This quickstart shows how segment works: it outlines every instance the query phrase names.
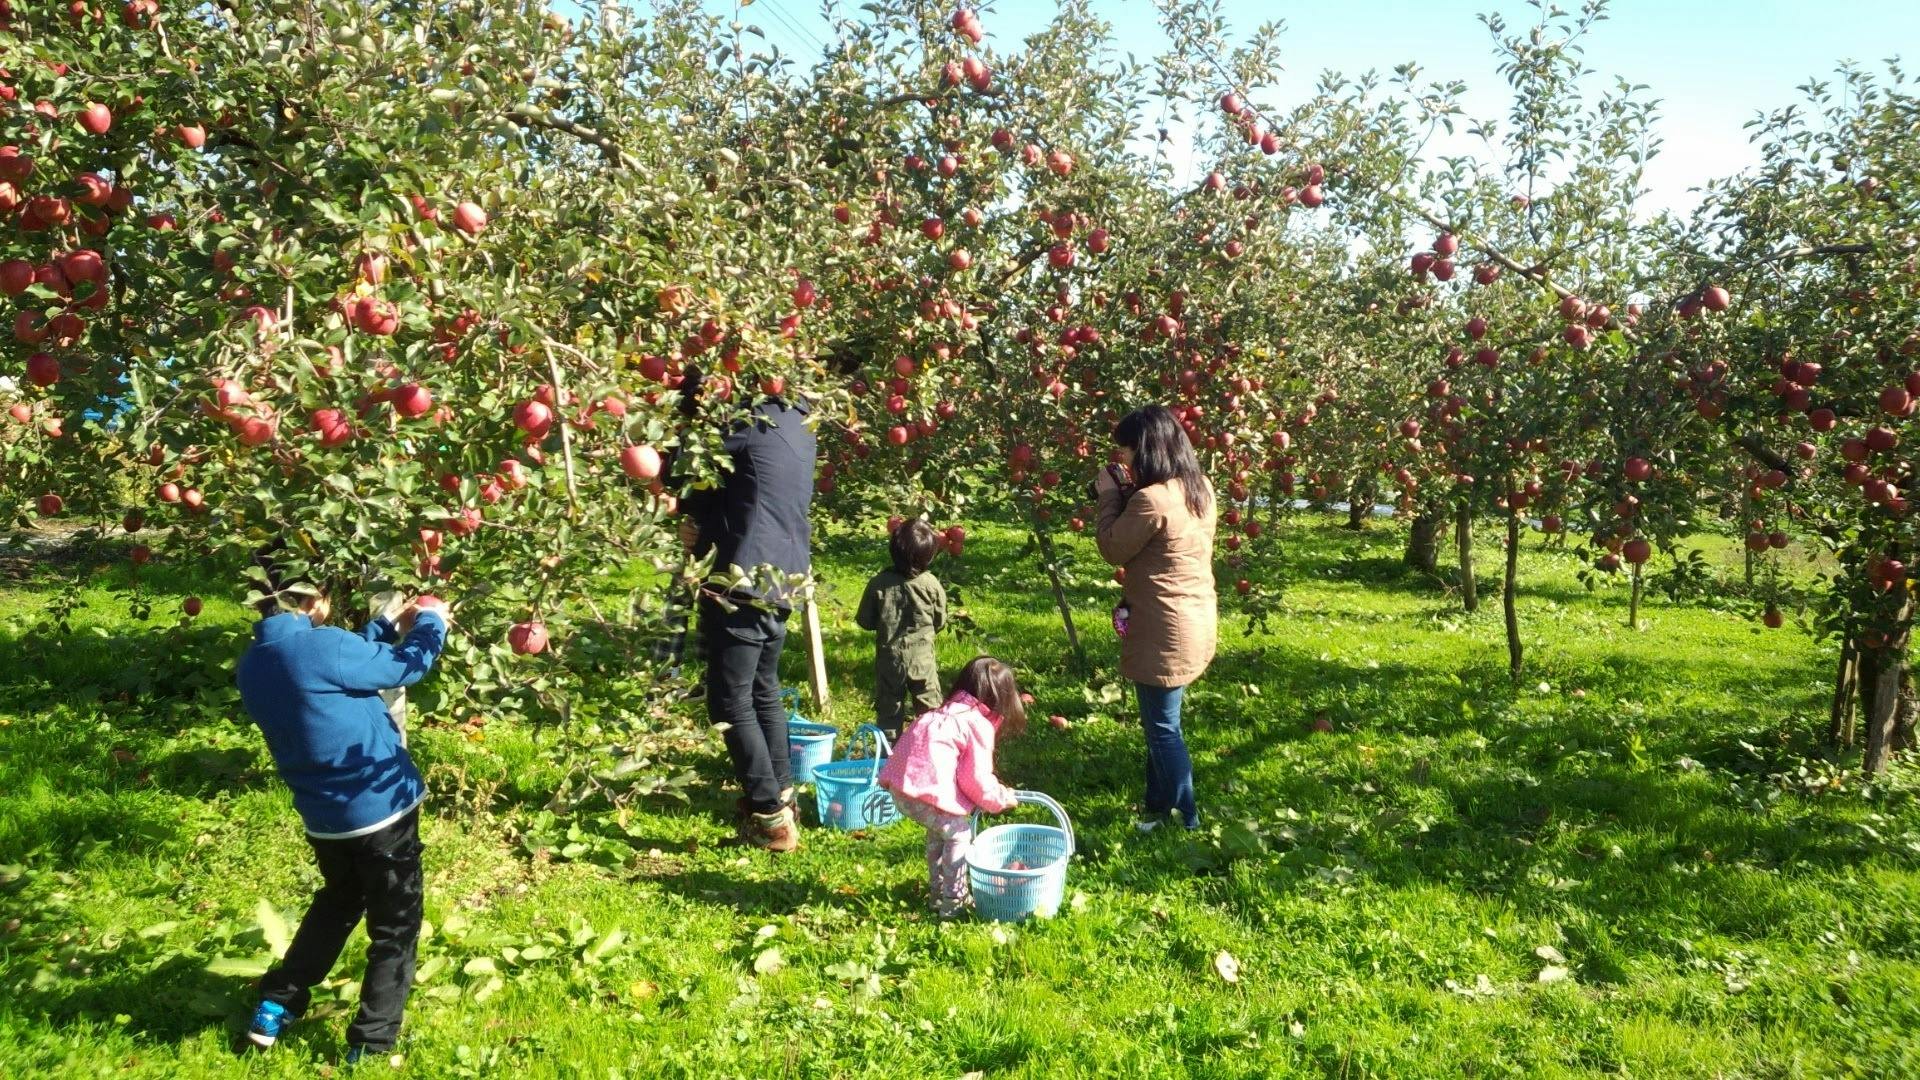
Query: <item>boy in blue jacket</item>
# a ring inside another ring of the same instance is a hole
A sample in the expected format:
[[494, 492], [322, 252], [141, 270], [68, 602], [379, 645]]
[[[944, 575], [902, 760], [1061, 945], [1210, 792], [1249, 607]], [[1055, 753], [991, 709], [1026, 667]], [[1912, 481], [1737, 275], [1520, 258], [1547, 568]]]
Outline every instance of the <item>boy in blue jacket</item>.
[[394, 621], [378, 617], [358, 634], [325, 626], [329, 602], [313, 587], [294, 583], [263, 601], [253, 643], [238, 662], [236, 679], [245, 709], [261, 731], [302, 819], [323, 880], [282, 962], [261, 979], [261, 998], [247, 1036], [263, 1049], [307, 1009], [312, 987], [325, 979], [363, 915], [370, 943], [358, 1015], [347, 1031], [348, 1061], [391, 1051], [397, 1040], [413, 977], [423, 898], [419, 810], [425, 787], [379, 692], [416, 683], [429, 671], [444, 647], [449, 618], [443, 601], [420, 596]]

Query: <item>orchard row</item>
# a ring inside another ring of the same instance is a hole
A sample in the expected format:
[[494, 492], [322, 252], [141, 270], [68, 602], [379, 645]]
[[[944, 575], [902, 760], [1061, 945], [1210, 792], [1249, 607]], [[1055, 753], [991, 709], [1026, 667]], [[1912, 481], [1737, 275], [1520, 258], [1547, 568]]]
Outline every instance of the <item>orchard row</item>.
[[[1635, 93], [1591, 93], [1581, 65], [1594, 12], [1490, 35], [1514, 110], [1478, 161], [1428, 163], [1418, 149], [1431, 127], [1462, 122], [1458, 87], [1329, 76], [1305, 101], [1268, 103], [1280, 52], [1270, 32], [1237, 46], [1205, 5], [1165, 11], [1171, 50], [1148, 69], [1114, 58], [1108, 29], [1072, 9], [1018, 45], [992, 37], [992, 13], [884, 0], [836, 27], [836, 48], [808, 67], [762, 55], [752, 30], [676, 9], [642, 25], [612, 10], [574, 25], [503, 2], [10, 5], [0, 0], [0, 94], [14, 137], [0, 149], [0, 291], [12, 309], [1, 487], [18, 513], [127, 525], [144, 560], [250, 550], [274, 536], [324, 579], [454, 591], [470, 606], [453, 659], [504, 712], [556, 713], [580, 677], [643, 666], [673, 590], [650, 584], [613, 612], [593, 601], [609, 566], [647, 558], [683, 581], [672, 519], [683, 487], [714, 481], [718, 429], [683, 426], [676, 387], [697, 365], [726, 402], [804, 393], [822, 424], [821, 508], [839, 518], [1022, 516], [1059, 575], [1051, 531], [1089, 526], [1086, 485], [1117, 415], [1150, 399], [1174, 406], [1222, 491], [1225, 571], [1250, 615], [1273, 609], [1274, 521], [1292, 499], [1396, 502], [1412, 524], [1411, 562], [1432, 569], [1440, 536], [1495, 522], [1508, 539], [1502, 591], [1513, 671], [1524, 664], [1512, 552], [1535, 527], [1585, 551], [1596, 583], [1623, 574], [1633, 590], [1691, 535], [1727, 521], [1754, 554], [1751, 603], [1770, 626], [1795, 609], [1847, 644], [1834, 717], [1860, 693], [1873, 732], [1905, 684], [1915, 400], [1920, 394], [1915, 152], [1901, 125], [1915, 101], [1902, 82], [1850, 70], [1758, 128], [1763, 169], [1715, 183], [1692, 219], [1646, 213], [1638, 200], [1656, 111]], [[1198, 182], [1137, 137], [1159, 115], [1190, 117]], [[1840, 568], [1810, 597], [1776, 567], [1795, 538], [1833, 552]], [[507, 656], [540, 653], [536, 680]]]

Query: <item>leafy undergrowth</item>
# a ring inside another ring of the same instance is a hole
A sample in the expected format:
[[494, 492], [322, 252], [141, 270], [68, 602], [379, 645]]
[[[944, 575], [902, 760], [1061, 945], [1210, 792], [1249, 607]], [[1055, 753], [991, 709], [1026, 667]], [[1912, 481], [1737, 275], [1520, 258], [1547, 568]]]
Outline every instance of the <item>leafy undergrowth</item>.
[[[685, 704], [646, 745], [600, 750], [666, 782], [552, 799], [591, 733], [427, 725], [413, 739], [435, 795], [426, 824], [429, 924], [403, 1059], [408, 1075], [848, 1076], [1920, 1075], [1911, 1033], [1920, 1029], [1920, 816], [1909, 775], [1866, 791], [1817, 745], [1831, 654], [1798, 629], [1766, 632], [1732, 608], [1649, 601], [1642, 630], [1624, 627], [1625, 589], [1586, 593], [1570, 557], [1529, 548], [1522, 562], [1528, 677], [1507, 680], [1497, 604], [1466, 617], [1438, 583], [1402, 573], [1390, 527], [1355, 536], [1308, 519], [1283, 532], [1285, 584], [1255, 590], [1270, 617], [1259, 631], [1227, 618], [1219, 662], [1189, 698], [1188, 725], [1208, 827], [1193, 837], [1130, 828], [1142, 765], [1128, 700], [1107, 676], [1077, 675], [1035, 562], [1012, 530], [977, 529], [964, 566], [942, 565], [971, 623], [941, 648], [948, 667], [983, 649], [1013, 660], [1061, 732], [1041, 722], [1002, 755], [1007, 779], [1055, 794], [1073, 812], [1080, 844], [1061, 918], [1015, 928], [924, 916], [920, 837], [911, 824], [864, 836], [809, 830], [798, 856], [777, 861], [726, 846], [725, 761]], [[221, 592], [212, 578], [155, 568], [150, 618], [131, 619], [122, 594], [83, 590], [66, 636], [35, 629], [69, 567], [12, 573], [0, 596], [0, 1075], [307, 1075], [334, 1069], [360, 972], [360, 944], [275, 1054], [242, 1062], [228, 1051], [251, 1006], [249, 981], [284, 943], [316, 878], [288, 800], [225, 682], [224, 657], [246, 634], [242, 611], [219, 599], [191, 626], [177, 622], [177, 594]], [[859, 721], [870, 651], [849, 616], [880, 543], [836, 534], [821, 542], [835, 723]], [[1094, 666], [1111, 671], [1110, 588], [1080, 542], [1073, 600]], [[787, 675], [804, 679], [798, 636]]]

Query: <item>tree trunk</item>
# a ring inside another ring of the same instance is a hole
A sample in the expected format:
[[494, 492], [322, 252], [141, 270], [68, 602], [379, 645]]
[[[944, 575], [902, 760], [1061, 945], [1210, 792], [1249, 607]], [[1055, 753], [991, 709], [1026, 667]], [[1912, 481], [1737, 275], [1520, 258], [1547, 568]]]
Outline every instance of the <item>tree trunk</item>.
[[[1752, 588], [1755, 580], [1757, 555], [1751, 546], [1744, 547], [1745, 556], [1744, 565], [1744, 575], [1746, 587]], [[1742, 495], [1741, 511], [1742, 515], [1742, 532], [1744, 532], [1752, 518], [1752, 490], [1745, 490]]]
[[1892, 741], [1892, 751], [1904, 751], [1914, 747], [1916, 718], [1920, 716], [1920, 699], [1916, 698], [1911, 668], [1907, 667], [1903, 673]]
[[1477, 585], [1473, 563], [1472, 544], [1471, 511], [1469, 507], [1463, 506], [1457, 510], [1455, 530], [1463, 608], [1468, 613], [1476, 611], [1478, 606]]
[[1517, 560], [1521, 536], [1520, 515], [1509, 511], [1506, 534], [1505, 568], [1502, 595], [1503, 610], [1510, 665], [1510, 676], [1517, 679], [1522, 671], [1523, 648], [1519, 634], [1516, 606], [1517, 578]]
[[1362, 485], [1356, 484], [1350, 489], [1347, 528], [1354, 531], [1360, 531], [1366, 528], [1371, 517], [1373, 497]]
[[1412, 518], [1406, 551], [1403, 558], [1406, 565], [1425, 574], [1437, 575], [1438, 548], [1441, 537], [1444, 532], [1444, 520], [1440, 515], [1424, 511]]
[[1059, 571], [1057, 551], [1048, 532], [1042, 528], [1036, 528], [1035, 533], [1045, 569], [1049, 577], [1055, 601], [1062, 618], [1067, 638], [1080, 671], [1085, 672], [1088, 668], [1087, 659], [1076, 629], [1071, 608]]
[[1639, 625], [1638, 612], [1643, 589], [1642, 564], [1635, 563], [1632, 568], [1629, 618], [1627, 624], [1629, 628], [1637, 629]]
[[1829, 742], [1835, 746], [1850, 747], [1855, 741], [1855, 706], [1859, 689], [1861, 656], [1852, 635], [1843, 635], [1835, 679], [1833, 699], [1830, 710]]
[[1900, 707], [1901, 687], [1906, 669], [1905, 655], [1889, 648], [1869, 651], [1869, 666], [1872, 670], [1871, 679], [1862, 681], [1870, 690], [1867, 699], [1865, 741], [1862, 769], [1868, 776], [1879, 776], [1888, 769]]

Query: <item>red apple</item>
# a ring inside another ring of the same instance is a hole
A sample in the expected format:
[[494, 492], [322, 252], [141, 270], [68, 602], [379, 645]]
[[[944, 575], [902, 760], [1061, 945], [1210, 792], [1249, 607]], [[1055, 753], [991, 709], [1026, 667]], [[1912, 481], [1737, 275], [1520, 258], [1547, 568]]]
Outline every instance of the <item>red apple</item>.
[[528, 400], [520, 403], [513, 412], [513, 422], [517, 428], [531, 436], [538, 438], [545, 436], [550, 429], [553, 418], [552, 409], [546, 404], [538, 400]]
[[183, 124], [175, 127], [175, 134], [181, 143], [190, 149], [199, 150], [204, 146], [206, 138], [206, 132], [203, 126]]
[[650, 445], [630, 445], [623, 448], [620, 455], [620, 465], [624, 473], [632, 479], [644, 481], [653, 480], [660, 475], [663, 463], [659, 452]]
[[200, 597], [194, 596], [189, 596], [182, 603], [182, 613], [189, 618], [197, 618], [203, 610], [203, 603]]
[[261, 446], [273, 441], [276, 426], [269, 420], [259, 417], [246, 417], [234, 426], [240, 443], [249, 446]]
[[36, 273], [33, 264], [24, 259], [14, 258], [0, 264], [0, 292], [10, 296], [18, 295], [34, 284]]
[[381, 285], [387, 277], [388, 259], [386, 255], [378, 252], [368, 251], [361, 254], [356, 263], [356, 271], [360, 280], [372, 285]]
[[463, 201], [457, 205], [453, 217], [455, 227], [469, 236], [478, 236], [488, 226], [488, 215], [481, 207], [471, 201]]
[[1623, 546], [1621, 554], [1629, 564], [1638, 565], [1643, 564], [1649, 560], [1652, 550], [1650, 543], [1645, 539], [1636, 537], [1627, 541]]
[[522, 655], [536, 655], [546, 650], [548, 637], [544, 623], [537, 621], [525, 621], [513, 625], [509, 630], [508, 639], [510, 646], [515, 653]]
[[79, 125], [91, 134], [97, 136], [104, 135], [112, 125], [113, 115], [106, 105], [96, 102], [86, 105], [78, 116]]
[[427, 414], [433, 408], [433, 400], [429, 391], [418, 383], [405, 385], [393, 393], [390, 399], [397, 413], [404, 417], [416, 418]]
[[63, 511], [65, 501], [58, 495], [49, 492], [40, 496], [37, 502], [37, 508], [40, 515], [46, 517], [56, 516]]
[[34, 353], [28, 357], [26, 364], [27, 379], [34, 385], [44, 387], [53, 385], [58, 382], [61, 376], [60, 365], [54, 357], [45, 353]]

